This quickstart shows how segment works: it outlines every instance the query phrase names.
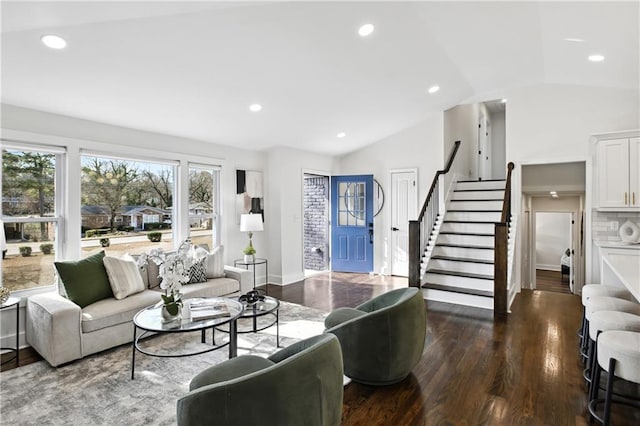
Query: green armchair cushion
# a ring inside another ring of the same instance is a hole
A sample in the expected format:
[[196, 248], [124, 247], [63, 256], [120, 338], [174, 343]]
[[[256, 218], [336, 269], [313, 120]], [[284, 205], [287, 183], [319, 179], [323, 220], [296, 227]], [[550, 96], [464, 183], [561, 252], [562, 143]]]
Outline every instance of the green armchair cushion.
[[339, 342], [335, 336], [325, 334], [298, 342], [276, 353], [267, 359], [258, 359], [254, 356], [241, 356], [208, 368], [193, 379], [190, 392], [177, 401], [177, 421], [180, 426], [187, 425], [192, 426], [218, 424], [244, 426], [254, 424], [263, 426], [276, 425], [339, 425], [341, 421], [343, 390], [343, 378], [342, 355]]
[[393, 290], [376, 297], [352, 309], [340, 308], [329, 314], [325, 320], [326, 333], [337, 335], [342, 347], [345, 375], [357, 382], [372, 385], [387, 385], [402, 381], [411, 371], [422, 357], [426, 335], [426, 313], [424, 301], [421, 293], [417, 288], [411, 287]]

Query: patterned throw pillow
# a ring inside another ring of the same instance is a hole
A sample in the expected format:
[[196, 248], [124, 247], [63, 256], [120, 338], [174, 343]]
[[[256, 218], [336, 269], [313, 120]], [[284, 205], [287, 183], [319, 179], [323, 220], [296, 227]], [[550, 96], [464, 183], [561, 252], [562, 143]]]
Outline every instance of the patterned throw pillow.
[[207, 281], [207, 272], [205, 262], [207, 258], [202, 258], [194, 263], [189, 270], [189, 284], [194, 283], [201, 283]]

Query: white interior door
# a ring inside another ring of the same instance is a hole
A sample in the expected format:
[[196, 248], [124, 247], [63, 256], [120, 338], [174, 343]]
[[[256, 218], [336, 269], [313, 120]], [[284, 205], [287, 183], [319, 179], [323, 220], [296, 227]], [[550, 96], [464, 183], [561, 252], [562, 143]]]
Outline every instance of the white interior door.
[[391, 274], [399, 276], [408, 276], [408, 236], [409, 220], [414, 220], [417, 214], [417, 171], [399, 171], [391, 173]]
[[491, 179], [491, 161], [490, 138], [489, 134], [490, 130], [490, 126], [489, 121], [484, 114], [480, 114], [479, 118], [478, 129], [478, 179], [485, 180]]

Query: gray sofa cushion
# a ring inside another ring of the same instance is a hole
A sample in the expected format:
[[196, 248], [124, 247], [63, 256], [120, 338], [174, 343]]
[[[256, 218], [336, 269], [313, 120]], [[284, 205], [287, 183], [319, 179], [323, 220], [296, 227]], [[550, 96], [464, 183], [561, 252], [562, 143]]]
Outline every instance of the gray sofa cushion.
[[82, 332], [86, 333], [119, 324], [132, 321], [133, 317], [137, 312], [146, 307], [156, 303], [161, 300], [158, 292], [148, 291], [143, 291], [119, 300], [111, 298], [101, 300], [83, 308], [81, 324]]
[[[183, 285], [180, 291], [183, 295], [183, 299], [198, 297], [205, 297], [224, 296], [236, 292], [240, 290], [239, 284], [237, 280], [228, 278], [217, 278], [215, 279], [211, 279], [206, 282]], [[215, 286], [211, 284], [215, 282]]]

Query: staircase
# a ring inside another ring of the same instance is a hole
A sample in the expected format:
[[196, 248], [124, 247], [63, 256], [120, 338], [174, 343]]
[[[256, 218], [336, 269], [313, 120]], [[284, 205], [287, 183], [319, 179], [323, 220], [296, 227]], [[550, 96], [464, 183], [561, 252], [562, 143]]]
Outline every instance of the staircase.
[[495, 223], [501, 221], [506, 180], [486, 180], [484, 181], [458, 181], [454, 190], [447, 210], [442, 218], [438, 217], [423, 256], [420, 270], [421, 276], [420, 282], [426, 299], [472, 306], [494, 310], [494, 261]]

